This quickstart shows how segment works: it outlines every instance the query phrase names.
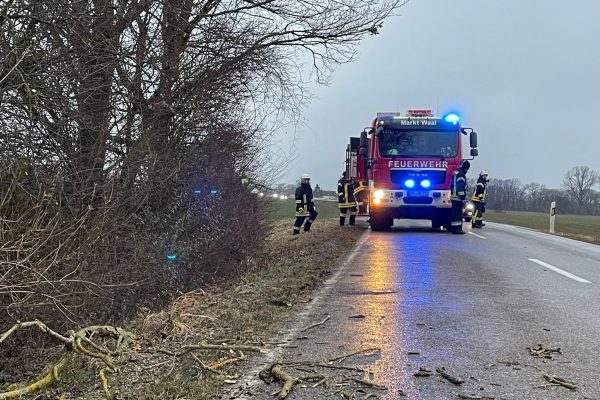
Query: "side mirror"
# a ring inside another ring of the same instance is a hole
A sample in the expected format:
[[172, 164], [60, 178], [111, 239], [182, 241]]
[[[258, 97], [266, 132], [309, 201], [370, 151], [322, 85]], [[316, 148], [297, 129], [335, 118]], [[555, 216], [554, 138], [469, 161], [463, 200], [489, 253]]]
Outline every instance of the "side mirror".
[[368, 152], [366, 147], [361, 147], [359, 151], [359, 155], [364, 158], [365, 157], [368, 155]]
[[376, 136], [377, 136], [382, 132], [384, 128], [380, 126], [378, 127], [377, 128], [374, 133], [375, 135]]
[[359, 144], [361, 148], [361, 152], [362, 150], [362, 148], [366, 148], [367, 146], [368, 139], [367, 138], [367, 132], [363, 130], [360, 135], [360, 140]]
[[477, 148], [477, 133], [474, 131], [473, 130], [470, 134], [470, 147], [473, 148]]
[[473, 157], [479, 156], [478, 155], [478, 149], [474, 148], [473, 147], [470, 151], [470, 155]]

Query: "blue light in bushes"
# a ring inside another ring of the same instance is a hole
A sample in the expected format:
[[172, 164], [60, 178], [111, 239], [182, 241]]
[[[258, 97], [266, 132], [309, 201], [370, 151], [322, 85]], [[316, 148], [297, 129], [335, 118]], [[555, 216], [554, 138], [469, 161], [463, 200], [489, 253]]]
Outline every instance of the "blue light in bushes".
[[203, 191], [199, 188], [195, 188], [193, 192], [196, 195], [200, 195], [202, 192]]
[[171, 261], [175, 260], [177, 256], [175, 255], [177, 254], [167, 254], [167, 258], [170, 262]]
[[212, 189], [210, 192], [211, 195], [213, 196], [217, 196], [219, 192], [218, 191], [217, 189]]

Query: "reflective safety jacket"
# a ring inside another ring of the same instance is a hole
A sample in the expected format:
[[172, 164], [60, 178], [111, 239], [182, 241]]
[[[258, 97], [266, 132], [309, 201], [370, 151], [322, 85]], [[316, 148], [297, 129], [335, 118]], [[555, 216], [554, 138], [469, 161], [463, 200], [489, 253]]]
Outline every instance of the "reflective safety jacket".
[[456, 201], [461, 201], [466, 199], [467, 187], [466, 172], [462, 169], [457, 169], [453, 174], [451, 184], [451, 200]]
[[349, 180], [344, 180], [343, 178], [338, 181], [338, 208], [348, 208], [353, 207], [357, 205], [354, 194], [354, 183]]
[[306, 217], [310, 215], [310, 211], [314, 209], [313, 194], [310, 184], [302, 184], [295, 190], [296, 217]]
[[475, 202], [482, 202], [482, 204], [485, 204], [487, 196], [487, 192], [488, 180], [483, 178], [480, 176], [477, 181], [474, 190], [471, 200]]
[[353, 193], [355, 197], [361, 192], [365, 191], [369, 188], [361, 181], [357, 181], [359, 182], [355, 182], [354, 187]]

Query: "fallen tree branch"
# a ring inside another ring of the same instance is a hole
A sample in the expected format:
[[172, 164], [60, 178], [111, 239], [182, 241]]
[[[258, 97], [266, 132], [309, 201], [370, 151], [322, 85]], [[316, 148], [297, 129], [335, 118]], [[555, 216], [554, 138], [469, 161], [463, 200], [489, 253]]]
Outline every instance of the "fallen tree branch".
[[547, 381], [552, 384], [557, 384], [567, 388], [571, 390], [578, 390], [578, 385], [573, 382], [567, 381], [566, 379], [550, 375], [551, 374], [544, 373], [543, 375], [546, 380]]
[[[65, 345], [66, 352], [46, 375], [29, 385], [18, 389], [0, 393], [0, 400], [17, 398], [23, 395], [32, 393], [48, 386], [59, 380], [59, 374], [75, 354], [81, 355], [102, 360], [109, 370], [117, 371], [111, 357], [117, 353], [95, 343], [91, 339], [96, 335], [103, 337], [111, 337], [117, 341], [117, 349], [135, 340], [135, 335], [120, 328], [109, 326], [93, 326], [84, 328], [76, 332], [70, 331], [64, 336], [54, 331], [42, 322], [38, 320], [24, 322], [18, 322], [0, 336], [0, 344], [17, 331], [26, 328], [35, 328], [57, 340]], [[103, 368], [99, 373], [101, 384], [107, 398], [111, 398], [108, 381]], [[84, 343], [94, 349], [85, 348]]]
[[278, 394], [278, 399], [284, 399], [289, 393], [292, 389], [296, 381], [295, 379], [285, 372], [280, 364], [274, 364], [271, 368], [271, 373], [274, 378], [283, 383], [283, 387]]

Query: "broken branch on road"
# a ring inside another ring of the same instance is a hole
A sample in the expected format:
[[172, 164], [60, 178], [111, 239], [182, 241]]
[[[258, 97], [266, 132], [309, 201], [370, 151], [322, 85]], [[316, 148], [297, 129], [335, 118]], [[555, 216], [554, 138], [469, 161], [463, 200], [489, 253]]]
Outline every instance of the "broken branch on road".
[[460, 385], [465, 382], [464, 381], [463, 379], [455, 377], [447, 373], [444, 367], [440, 367], [435, 370], [441, 375], [441, 376], [452, 383], [456, 385]]
[[304, 328], [299, 332], [304, 332], [317, 326], [319, 326], [323, 324], [328, 321], [331, 317], [330, 315], [326, 315], [328, 316], [320, 322], [313, 324], [305, 328]]

